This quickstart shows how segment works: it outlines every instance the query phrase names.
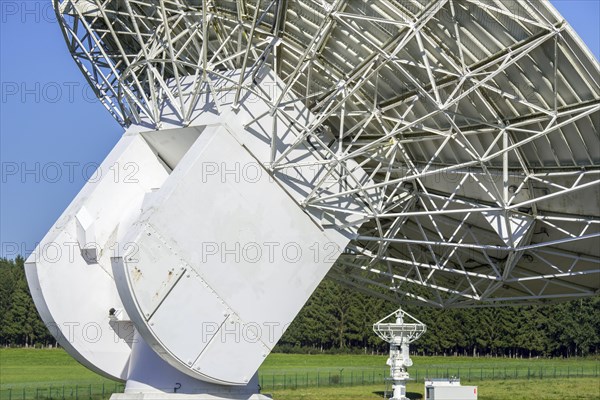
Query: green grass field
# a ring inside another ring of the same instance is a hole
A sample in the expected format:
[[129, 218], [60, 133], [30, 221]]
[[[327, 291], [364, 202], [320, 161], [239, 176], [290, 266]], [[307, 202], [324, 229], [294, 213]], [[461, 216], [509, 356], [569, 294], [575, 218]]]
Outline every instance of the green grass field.
[[104, 381], [113, 382], [103, 378], [79, 364], [65, 351], [61, 349], [0, 349], [0, 387], [4, 388], [8, 386], [17, 387], [34, 384], [39, 385], [66, 383], [96, 383]]
[[[552, 399], [591, 399], [600, 400], [600, 379], [599, 375], [600, 359], [516, 359], [494, 358], [438, 357], [415, 357], [414, 365], [409, 371], [416, 382], [410, 382], [411, 398], [418, 399], [422, 397], [424, 377], [460, 376], [464, 384], [479, 385], [480, 400]], [[322, 355], [271, 354], [260, 369], [260, 378], [265, 393], [272, 393], [277, 400], [315, 399], [381, 399], [385, 388], [384, 378], [388, 375], [385, 356], [361, 355]], [[6, 399], [9, 388], [13, 399], [19, 399], [24, 390], [34, 399], [34, 390], [41, 388], [48, 394], [51, 386], [59, 394], [61, 387], [73, 396], [73, 391], [98, 394], [121, 388], [114, 382], [99, 376], [80, 365], [62, 349], [0, 349], [0, 399]], [[90, 397], [98, 400], [104, 396], [95, 395]]]

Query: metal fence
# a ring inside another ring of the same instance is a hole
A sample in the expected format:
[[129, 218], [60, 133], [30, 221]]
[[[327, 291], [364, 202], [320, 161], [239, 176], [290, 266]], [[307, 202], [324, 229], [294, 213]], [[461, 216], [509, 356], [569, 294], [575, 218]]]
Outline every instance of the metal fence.
[[[558, 379], [565, 379], [585, 377], [600, 377], [599, 365], [580, 367], [533, 367], [471, 368], [449, 367], [417, 368], [409, 368], [411, 380], [421, 382], [426, 378], [460, 378], [462, 382], [473, 382], [491, 380], [507, 380]], [[260, 374], [259, 381], [262, 389], [267, 391], [277, 389], [291, 389], [307, 387], [352, 386], [378, 384], [384, 385], [389, 375], [389, 368], [383, 369], [357, 369], [325, 370], [270, 374]]]
[[73, 384], [59, 384], [44, 386], [27, 386], [11, 387], [0, 389], [0, 399], [3, 400], [101, 400], [108, 399], [112, 393], [122, 393], [124, 389], [124, 383], [109, 383]]
[[[460, 368], [454, 367], [412, 368], [408, 369], [412, 380], [420, 383], [426, 378], [448, 378], [453, 377], [460, 378], [462, 382], [477, 382], [489, 380], [504, 380], [565, 379], [587, 377], [600, 377], [599, 365], [580, 367], [554, 367]], [[376, 385], [384, 386], [389, 375], [389, 368], [368, 369], [350, 368], [346, 369], [310, 370], [301, 372], [263, 373], [259, 375], [259, 381], [263, 392], [280, 389], [291, 389], [315, 387]], [[109, 398], [112, 393], [121, 393], [124, 389], [123, 383], [109, 383], [73, 384], [66, 384], [43, 386], [29, 386], [7, 387], [0, 389], [0, 400], [104, 400]]]

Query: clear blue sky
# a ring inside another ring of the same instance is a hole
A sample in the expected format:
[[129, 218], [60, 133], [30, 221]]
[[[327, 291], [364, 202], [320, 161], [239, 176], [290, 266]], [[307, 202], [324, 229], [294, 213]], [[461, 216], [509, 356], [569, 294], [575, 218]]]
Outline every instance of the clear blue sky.
[[[84, 184], [84, 177], [93, 171], [95, 163], [100, 163], [116, 143], [123, 130], [93, 96], [68, 52], [61, 33], [54, 19], [50, 0], [38, 1], [13, 1], [1, 0], [0, 5], [0, 81], [2, 85], [0, 103], [0, 157], [2, 165], [2, 177], [0, 193], [0, 255], [12, 257], [15, 245], [21, 253], [30, 253]], [[555, 0], [551, 1], [575, 29], [595, 55], [600, 59], [600, 0]], [[21, 179], [20, 175], [6, 176], [12, 168], [39, 170], [39, 178], [34, 171]]]

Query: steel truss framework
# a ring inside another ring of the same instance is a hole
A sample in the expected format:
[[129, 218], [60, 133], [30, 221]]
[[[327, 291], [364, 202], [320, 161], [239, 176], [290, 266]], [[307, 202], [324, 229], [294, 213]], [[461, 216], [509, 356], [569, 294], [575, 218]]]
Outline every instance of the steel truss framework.
[[[329, 277], [361, 290], [396, 301], [425, 303], [434, 306], [457, 307], [556, 300], [597, 294], [600, 286], [600, 70], [598, 62], [548, 1], [473, 0], [247, 0], [55, 0], [55, 8], [71, 53], [105, 107], [123, 127], [135, 122], [159, 130], [165, 118], [166, 103], [182, 126], [193, 124], [199, 102], [210, 101], [219, 109], [221, 93], [234, 93], [234, 109], [245, 93], [252, 93], [269, 103], [276, 122], [289, 125], [296, 139], [282, 151], [273, 128], [271, 159], [263, 162], [272, 171], [305, 167], [286, 158], [297, 146], [310, 144], [327, 173], [299, 205], [314, 211], [351, 213], [360, 231], [330, 273]], [[308, 124], [292, 121], [286, 111], [292, 98], [303, 103], [315, 115]], [[266, 70], [275, 71], [286, 86], [275, 94], [259, 84]], [[361, 199], [362, 210], [348, 210], [340, 206], [343, 195]], [[353, 172], [359, 167], [368, 172], [368, 179], [357, 182]], [[238, 79], [227, 78], [232, 70], [244, 71]], [[332, 184], [343, 189], [331, 193]]]

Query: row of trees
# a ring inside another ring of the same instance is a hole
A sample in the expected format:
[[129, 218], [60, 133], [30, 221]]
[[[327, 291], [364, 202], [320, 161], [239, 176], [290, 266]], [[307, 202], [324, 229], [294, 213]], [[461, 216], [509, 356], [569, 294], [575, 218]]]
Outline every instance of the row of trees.
[[[410, 349], [424, 355], [458, 355], [524, 357], [543, 356], [554, 357], [585, 356], [600, 353], [600, 296], [553, 305], [463, 309], [438, 309], [410, 306], [402, 308], [427, 325], [428, 330]], [[280, 351], [339, 351], [386, 352], [388, 347], [372, 332], [372, 324], [397, 309], [398, 305], [352, 291], [332, 281], [324, 280], [289, 328], [279, 344]]]
[[0, 259], [0, 343], [4, 345], [27, 346], [36, 344], [45, 345], [53, 344], [54, 340], [40, 318], [31, 297], [25, 276], [24, 267], [24, 261], [20, 256], [15, 260]]
[[[555, 305], [539, 306], [441, 310], [424, 307], [405, 307], [407, 311], [429, 326], [428, 331], [411, 348], [420, 354], [526, 357], [539, 356], [583, 356], [600, 353], [600, 296]], [[397, 305], [353, 291], [332, 281], [324, 280], [286, 332], [276, 350], [287, 352], [386, 352], [387, 346], [372, 332], [372, 323], [397, 309]], [[31, 298], [25, 277], [23, 258], [12, 260], [0, 259], [0, 344], [9, 346], [54, 345], [55, 341], [40, 319]]]

